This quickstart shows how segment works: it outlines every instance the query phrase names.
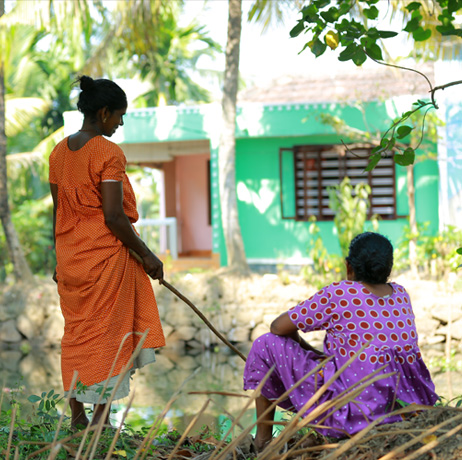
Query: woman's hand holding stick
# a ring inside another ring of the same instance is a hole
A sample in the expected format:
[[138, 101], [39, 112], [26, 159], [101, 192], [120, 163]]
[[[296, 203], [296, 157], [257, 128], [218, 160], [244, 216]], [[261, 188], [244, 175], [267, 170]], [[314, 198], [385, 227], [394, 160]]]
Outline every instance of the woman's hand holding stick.
[[159, 279], [159, 283], [163, 285], [194, 310], [194, 311], [202, 320], [217, 337], [246, 362], [246, 357], [219, 332], [215, 328], [195, 305], [175, 288], [163, 279], [163, 270], [162, 273], [162, 277], [153, 277], [146, 269], [145, 262], [145, 258], [142, 258], [141, 256], [131, 249], [129, 249], [130, 254], [140, 263], [144, 266], [147, 273], [154, 279]]

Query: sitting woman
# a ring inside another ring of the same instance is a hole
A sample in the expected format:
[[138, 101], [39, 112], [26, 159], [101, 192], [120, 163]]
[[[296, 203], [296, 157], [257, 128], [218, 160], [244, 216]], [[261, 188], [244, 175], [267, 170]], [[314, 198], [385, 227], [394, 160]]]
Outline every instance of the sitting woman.
[[[372, 421], [390, 412], [397, 398], [406, 403], [433, 405], [438, 399], [428, 370], [422, 359], [418, 346], [415, 320], [409, 296], [403, 287], [393, 282], [387, 282], [393, 265], [393, 247], [388, 239], [377, 233], [366, 232], [355, 237], [351, 242], [346, 260], [347, 280], [332, 283], [274, 320], [271, 326], [271, 332], [260, 337], [254, 342], [246, 363], [244, 374], [244, 389], [255, 389], [274, 365], [273, 371], [261, 390], [261, 395], [256, 399], [257, 419], [273, 404], [271, 403], [305, 377], [305, 381], [290, 393], [288, 398], [278, 404], [283, 408], [299, 412], [314, 393], [364, 345], [367, 346], [319, 398], [317, 404], [332, 400], [364, 377], [383, 367], [379, 374], [391, 374], [365, 388], [353, 401], [339, 407], [326, 418], [326, 413], [313, 420], [313, 424], [321, 423], [327, 429], [318, 429], [322, 434], [337, 437], [354, 434], [364, 428]], [[272, 439], [273, 410], [257, 424], [256, 446], [260, 451]], [[314, 349], [299, 336], [299, 330], [304, 332], [325, 330], [324, 353]], [[306, 376], [327, 357], [333, 357], [325, 363], [322, 370]], [[398, 416], [389, 416], [381, 423], [392, 423], [402, 419]], [[318, 406], [314, 405], [305, 412], [304, 417]]]

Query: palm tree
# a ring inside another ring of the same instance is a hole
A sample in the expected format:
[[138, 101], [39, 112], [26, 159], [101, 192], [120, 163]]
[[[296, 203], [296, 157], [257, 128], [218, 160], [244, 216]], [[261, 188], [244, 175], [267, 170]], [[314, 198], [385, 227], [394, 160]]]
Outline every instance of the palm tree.
[[236, 109], [239, 69], [239, 54], [241, 30], [242, 0], [229, 0], [228, 29], [222, 102], [222, 126], [218, 153], [219, 183], [222, 223], [228, 260], [228, 266], [230, 270], [243, 275], [248, 275], [250, 271], [247, 262], [238, 217], [236, 191], [235, 168], [235, 135]]
[[[10, 255], [13, 265], [14, 275], [17, 281], [31, 282], [33, 278], [32, 274], [24, 256], [18, 237], [11, 220], [11, 216], [8, 199], [6, 159], [5, 109], [5, 94], [3, 52], [0, 56], [0, 218], [5, 235]], [[0, 0], [0, 19], [5, 15], [5, 7], [4, 0]], [[1, 38], [5, 38], [4, 30], [0, 30]], [[4, 40], [0, 40], [2, 45], [4, 44]], [[5, 49], [3, 45], [1, 49]]]
[[[17, 233], [12, 223], [8, 197], [7, 176], [7, 164], [6, 160], [7, 146], [6, 127], [9, 133], [31, 119], [34, 114], [32, 110], [18, 122], [19, 118], [11, 117], [12, 121], [17, 120], [16, 125], [7, 126], [5, 120], [6, 105], [5, 90], [5, 69], [7, 51], [11, 48], [11, 39], [10, 28], [18, 25], [25, 26], [55, 28], [60, 34], [61, 39], [75, 44], [72, 51], [79, 57], [80, 39], [82, 35], [89, 36], [88, 31], [88, 6], [86, 1], [78, 2], [43, 2], [37, 1], [31, 2], [18, 2], [7, 16], [5, 12], [5, 0], [0, 0], [0, 48], [2, 52], [0, 56], [0, 219], [6, 238], [8, 250], [13, 267], [13, 271], [16, 281], [33, 282], [33, 277], [22, 250]], [[43, 101], [35, 99], [36, 107], [35, 114], [45, 108]], [[72, 22], [72, 27], [68, 27], [68, 19], [77, 19]], [[8, 100], [9, 106], [20, 101]], [[79, 34], [78, 41], [73, 34]], [[10, 41], [10, 46], [8, 46], [8, 37]], [[15, 113], [20, 114], [20, 109]], [[22, 111], [23, 115], [27, 111]]]
[[[235, 182], [235, 128], [236, 106], [239, 72], [239, 54], [241, 30], [242, 0], [229, 0], [229, 9], [228, 30], [222, 103], [222, 127], [219, 148], [219, 182], [222, 222], [228, 259], [229, 270], [245, 275], [250, 273], [246, 258], [238, 216]], [[298, 0], [282, 0], [278, 1], [266, 0], [256, 0], [249, 10], [248, 21], [254, 20], [263, 24], [264, 31], [273, 20], [282, 20], [286, 11], [290, 9], [298, 9], [302, 2]]]

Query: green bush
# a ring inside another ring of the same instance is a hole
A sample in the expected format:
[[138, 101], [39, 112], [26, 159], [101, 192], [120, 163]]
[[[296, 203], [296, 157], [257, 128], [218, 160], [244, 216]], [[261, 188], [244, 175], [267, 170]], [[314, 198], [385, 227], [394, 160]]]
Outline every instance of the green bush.
[[462, 231], [456, 227], [452, 226], [448, 226], [436, 235], [430, 235], [428, 231], [429, 222], [417, 224], [417, 234], [412, 234], [408, 225], [404, 228], [403, 235], [395, 250], [394, 256], [395, 262], [394, 266], [396, 271], [402, 271], [410, 268], [409, 261], [409, 241], [415, 237], [416, 243], [416, 248], [417, 262], [420, 274], [424, 276], [432, 276], [438, 279], [441, 279], [448, 275], [451, 271], [455, 271], [460, 263], [462, 258], [456, 251], [462, 244]]
[[[52, 212], [52, 204], [51, 195], [41, 200], [33, 200], [25, 201], [20, 205], [15, 208], [12, 217], [13, 222], [26, 258], [33, 273], [40, 274], [48, 274], [53, 272], [56, 264], [53, 237]], [[5, 237], [3, 232], [0, 232], [0, 281], [4, 281], [7, 275], [12, 272], [12, 265], [9, 260]]]

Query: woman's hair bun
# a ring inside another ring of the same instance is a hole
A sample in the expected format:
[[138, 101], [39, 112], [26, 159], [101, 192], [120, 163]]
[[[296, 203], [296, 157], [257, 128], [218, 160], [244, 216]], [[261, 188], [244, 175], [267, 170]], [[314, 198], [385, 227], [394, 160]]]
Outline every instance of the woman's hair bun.
[[393, 263], [393, 247], [390, 241], [384, 236], [380, 234], [372, 232], [365, 232], [356, 236], [351, 242], [349, 248], [349, 253], [347, 259], [354, 271], [356, 281], [362, 281], [373, 284], [386, 283], [392, 269]]
[[81, 91], [78, 99], [77, 106], [78, 110], [91, 119], [96, 120], [97, 111], [103, 108], [107, 108], [111, 113], [115, 110], [127, 108], [127, 98], [125, 93], [119, 85], [112, 81], [107, 79], [94, 79], [86, 75], [82, 75], [76, 79], [80, 84]]
[[80, 82], [80, 87], [82, 91], [87, 91], [92, 89], [95, 85], [95, 81], [90, 77], [86, 75], [82, 75], [76, 80]]

